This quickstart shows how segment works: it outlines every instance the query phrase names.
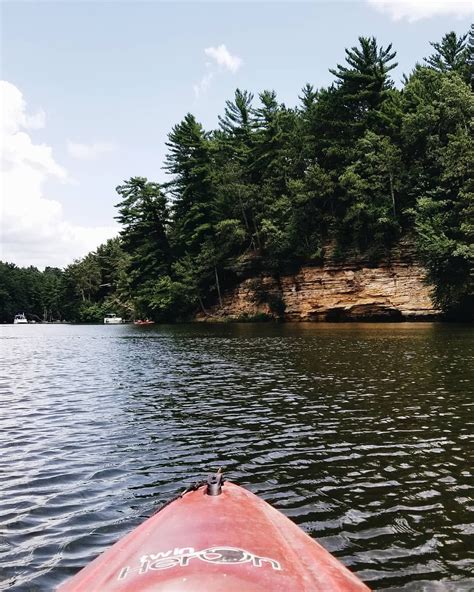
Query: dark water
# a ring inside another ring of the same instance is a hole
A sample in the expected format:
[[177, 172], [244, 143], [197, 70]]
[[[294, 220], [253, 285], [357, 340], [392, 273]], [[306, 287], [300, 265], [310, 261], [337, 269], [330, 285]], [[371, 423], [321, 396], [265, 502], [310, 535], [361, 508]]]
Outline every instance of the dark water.
[[370, 325], [238, 325], [138, 328], [131, 326], [1, 326], [0, 411], [0, 589], [50, 590], [150, 515], [158, 504], [212, 468], [224, 466], [227, 476], [245, 485], [288, 515], [375, 589], [412, 591], [474, 590], [472, 443], [474, 401], [472, 396], [474, 333], [470, 327], [428, 324]]

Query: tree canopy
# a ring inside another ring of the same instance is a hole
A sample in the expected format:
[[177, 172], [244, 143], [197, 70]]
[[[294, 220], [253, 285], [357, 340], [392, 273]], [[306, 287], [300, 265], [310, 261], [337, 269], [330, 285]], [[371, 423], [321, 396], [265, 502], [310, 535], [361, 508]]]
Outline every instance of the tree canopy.
[[276, 273], [336, 257], [342, 260], [362, 256], [376, 262], [402, 239], [415, 245], [433, 287], [433, 299], [448, 315], [469, 317], [474, 309], [473, 295], [474, 235], [473, 137], [474, 103], [472, 90], [474, 61], [473, 28], [463, 36], [452, 32], [431, 43], [433, 51], [406, 76], [400, 89], [390, 76], [397, 64], [393, 46], [382, 47], [374, 37], [359, 37], [357, 44], [345, 51], [345, 61], [330, 70], [335, 80], [326, 88], [303, 85], [297, 106], [286, 106], [271, 88], [256, 94], [239, 88], [225, 104], [216, 129], [208, 130], [190, 112], [169, 132], [164, 168], [170, 180], [160, 185], [140, 176], [132, 177], [118, 186], [117, 218], [122, 228], [119, 236], [63, 270], [22, 268], [6, 263], [0, 264], [0, 313], [3, 321], [24, 310], [43, 319], [98, 320], [110, 309], [127, 316], [144, 315], [160, 320], [185, 319], [221, 300], [222, 291], [236, 284], [249, 265]]

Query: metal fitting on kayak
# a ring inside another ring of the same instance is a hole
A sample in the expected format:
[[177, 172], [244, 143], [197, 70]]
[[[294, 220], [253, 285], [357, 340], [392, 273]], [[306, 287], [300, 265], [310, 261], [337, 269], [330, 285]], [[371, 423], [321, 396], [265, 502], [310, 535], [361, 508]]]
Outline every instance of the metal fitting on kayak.
[[207, 479], [207, 495], [215, 496], [220, 495], [222, 490], [223, 476], [220, 471], [216, 473], [209, 475]]

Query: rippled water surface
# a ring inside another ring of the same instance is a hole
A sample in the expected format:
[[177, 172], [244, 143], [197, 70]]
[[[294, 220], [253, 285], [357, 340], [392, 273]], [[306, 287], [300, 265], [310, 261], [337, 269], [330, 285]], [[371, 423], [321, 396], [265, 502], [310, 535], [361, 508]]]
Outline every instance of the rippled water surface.
[[49, 591], [150, 515], [157, 506], [188, 483], [223, 465], [228, 476], [249, 488], [287, 514], [376, 590], [474, 590], [472, 445], [473, 439], [473, 328], [438, 324], [358, 325], [189, 325], [142, 328], [130, 326], [1, 326], [0, 417], [0, 589]]

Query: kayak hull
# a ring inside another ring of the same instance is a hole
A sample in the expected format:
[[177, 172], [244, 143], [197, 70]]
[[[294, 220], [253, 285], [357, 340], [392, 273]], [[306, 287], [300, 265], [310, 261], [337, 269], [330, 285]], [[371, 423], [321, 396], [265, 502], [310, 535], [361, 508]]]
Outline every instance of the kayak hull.
[[166, 592], [188, 592], [202, 590], [209, 592], [362, 592], [370, 589], [322, 547], [282, 514], [248, 490], [226, 481], [219, 496], [207, 495], [205, 486], [189, 493], [171, 503], [117, 543], [59, 588], [60, 592], [110, 591], [119, 592], [143, 591]]

